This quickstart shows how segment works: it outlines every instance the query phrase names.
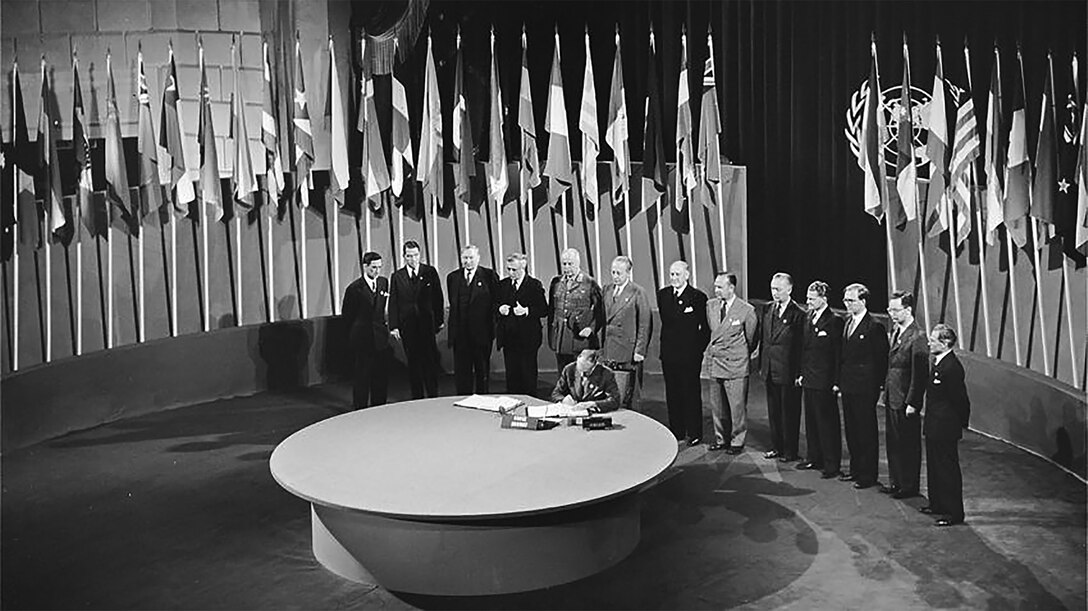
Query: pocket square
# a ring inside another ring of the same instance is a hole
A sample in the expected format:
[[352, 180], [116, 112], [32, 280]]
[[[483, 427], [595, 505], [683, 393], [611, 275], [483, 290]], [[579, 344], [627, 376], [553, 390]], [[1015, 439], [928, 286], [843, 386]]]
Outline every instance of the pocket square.
[[692, 313], [693, 311], [693, 310], [692, 306], [688, 306], [682, 311], [685, 313]]
[[822, 330], [818, 332], [817, 336], [820, 337], [825, 337], [828, 335], [827, 331], [823, 330]]
[[935, 378], [933, 381], [933, 384], [940, 384], [942, 383], [940, 379], [939, 378]]
[[735, 319], [730, 323], [732, 327], [733, 326], [737, 326], [741, 325], [741, 321], [737, 319]]

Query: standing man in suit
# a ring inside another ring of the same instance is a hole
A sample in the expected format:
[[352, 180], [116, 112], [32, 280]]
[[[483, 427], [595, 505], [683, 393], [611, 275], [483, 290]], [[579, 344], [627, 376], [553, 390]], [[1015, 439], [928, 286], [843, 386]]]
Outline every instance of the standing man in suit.
[[[715, 297], [707, 302], [707, 316], [710, 332], [704, 359], [704, 369], [711, 380], [710, 402], [715, 441], [707, 450], [713, 451], [724, 450], [733, 455], [742, 453], [746, 438], [747, 398], [751, 355], [756, 345], [758, 323], [754, 308], [735, 294], [737, 279], [735, 274], [722, 272], [716, 277], [714, 283]], [[727, 435], [723, 425], [727, 417], [732, 428]]]
[[786, 273], [780, 272], [773, 275], [770, 284], [772, 300], [766, 307], [762, 317], [759, 344], [760, 372], [765, 384], [768, 414], [772, 437], [772, 449], [763, 455], [768, 459], [778, 458], [781, 463], [799, 460], [798, 450], [801, 409], [801, 391], [796, 385], [800, 364], [801, 343], [805, 313], [791, 298], [793, 286], [792, 277]]
[[887, 370], [888, 342], [884, 327], [873, 319], [867, 310], [869, 291], [863, 284], [855, 283], [844, 288], [843, 302], [848, 312], [840, 354], [838, 383], [834, 390], [841, 395], [847, 444], [850, 454], [850, 472], [839, 476], [841, 481], [853, 481], [856, 489], [870, 488], [877, 483], [879, 451], [876, 405]]
[[366, 252], [362, 260], [363, 276], [350, 283], [345, 292], [342, 315], [349, 325], [349, 340], [354, 356], [353, 397], [354, 408], [359, 409], [385, 404], [387, 397], [388, 366], [393, 357], [389, 330], [386, 319], [386, 306], [389, 295], [387, 279], [381, 276], [382, 258], [377, 252]]
[[706, 306], [707, 300], [705, 293], [689, 285], [690, 270], [687, 262], [677, 261], [671, 264], [669, 271], [670, 285], [657, 291], [657, 299], [662, 326], [660, 351], [669, 419], [669, 427], [678, 440], [683, 441], [686, 437], [688, 446], [701, 444], [702, 428], [702, 413], [700, 375], [702, 357], [709, 340], [709, 329]]
[[837, 381], [837, 372], [843, 337], [843, 321], [829, 309], [827, 297], [829, 290], [827, 283], [818, 280], [811, 283], [806, 292], [808, 311], [803, 328], [800, 373], [796, 383], [802, 390], [805, 416], [807, 451], [807, 462], [798, 465], [798, 469], [821, 469], [823, 479], [830, 479], [840, 475], [841, 461], [841, 431], [838, 407], [833, 388]]
[[964, 522], [962, 478], [958, 454], [958, 441], [969, 424], [970, 402], [965, 383], [965, 374], [962, 364], [952, 350], [957, 340], [956, 331], [944, 324], [937, 324], [928, 338], [929, 349], [935, 360], [926, 390], [924, 424], [929, 504], [919, 509], [924, 513], [943, 516], [934, 523], [940, 528]]
[[929, 372], [929, 351], [926, 337], [913, 318], [914, 295], [906, 291], [897, 291], [892, 294], [888, 304], [888, 313], [893, 325], [888, 360], [888, 368], [884, 389], [884, 403], [886, 411], [886, 453], [888, 461], [889, 485], [882, 485], [879, 490], [897, 499], [903, 499], [918, 496], [921, 464], [921, 412], [924, 394]]
[[490, 355], [494, 337], [495, 295], [498, 279], [494, 271], [479, 265], [479, 249], [473, 245], [466, 245], [460, 255], [462, 267], [449, 273], [446, 280], [450, 304], [448, 336], [448, 342], [454, 353], [454, 367], [456, 390], [458, 394], [489, 393]]
[[394, 273], [390, 279], [389, 322], [392, 336], [402, 342], [406, 358], [412, 398], [437, 397], [437, 380], [440, 361], [436, 337], [444, 322], [444, 300], [439, 276], [435, 267], [421, 263], [421, 252], [418, 242], [409, 239], [403, 246], [405, 266]]
[[547, 305], [542, 284], [527, 274], [527, 257], [520, 252], [506, 256], [507, 277], [499, 283], [496, 299], [497, 306], [496, 345], [504, 354], [507, 393], [533, 395], [537, 392], [538, 367], [538, 352], [542, 342], [541, 319], [547, 316]]
[[548, 336], [550, 348], [555, 352], [559, 371], [572, 362], [583, 349], [599, 347], [597, 334], [603, 325], [604, 319], [601, 291], [596, 281], [580, 269], [580, 254], [576, 249], [570, 248], [561, 253], [561, 274], [552, 279], [549, 290]]
[[633, 262], [628, 256], [620, 255], [613, 260], [611, 266], [612, 282], [603, 287], [604, 314], [605, 321], [599, 358], [606, 366], [633, 371], [633, 380], [627, 394], [632, 404], [637, 402], [642, 379], [643, 365], [651, 332], [651, 314], [650, 305], [644, 289], [632, 280]]

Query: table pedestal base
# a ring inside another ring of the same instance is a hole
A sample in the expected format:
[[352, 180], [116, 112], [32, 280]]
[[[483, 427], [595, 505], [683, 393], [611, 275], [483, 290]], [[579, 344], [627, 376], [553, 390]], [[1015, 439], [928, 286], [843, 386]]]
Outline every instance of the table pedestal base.
[[631, 494], [584, 507], [525, 517], [451, 521], [396, 518], [312, 504], [313, 551], [316, 559], [333, 573], [357, 582], [380, 585], [390, 590], [425, 595], [492, 595], [527, 591], [563, 584], [593, 575], [621, 561], [633, 551], [640, 538], [640, 506], [637, 494]]

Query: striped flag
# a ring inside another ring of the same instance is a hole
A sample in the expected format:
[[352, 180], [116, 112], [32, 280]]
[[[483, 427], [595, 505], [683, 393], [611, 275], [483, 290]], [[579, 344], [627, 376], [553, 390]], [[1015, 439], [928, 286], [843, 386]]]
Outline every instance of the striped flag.
[[138, 101], [139, 105], [138, 126], [139, 184], [140, 204], [139, 215], [140, 221], [159, 210], [163, 204], [160, 175], [159, 176], [157, 142], [153, 129], [152, 115], [150, 105], [150, 95], [147, 83], [142, 51], [139, 49], [137, 58], [138, 70]]
[[643, 142], [643, 152], [641, 172], [642, 176], [642, 197], [641, 208], [650, 210], [667, 191], [667, 171], [665, 163], [664, 143], [661, 131], [663, 123], [660, 86], [658, 80], [658, 67], [656, 57], [653, 31], [651, 29], [648, 61], [647, 94], [645, 102]]
[[[903, 78], [900, 90], [901, 95], [897, 128], [896, 189], [899, 200], [889, 199], [889, 219], [897, 229], [903, 230], [908, 222], [917, 218], [917, 171], [913, 141], [913, 111], [910, 88], [911, 81], [908, 45], [904, 34], [903, 49]], [[931, 102], [931, 113], [933, 107]]]
[[[972, 94], [969, 88], [961, 92], [956, 115], [956, 122], [953, 139], [950, 180], [951, 197], [957, 211], [957, 241], [962, 242], [970, 232], [970, 223], [969, 218], [972, 200], [971, 168], [980, 155], [980, 143]], [[965, 58], [967, 52], [965, 47]]]
[[429, 33], [425, 63], [425, 75], [421, 133], [418, 161], [416, 165], [417, 171], [417, 181], [422, 184], [425, 196], [438, 202], [438, 211], [441, 216], [448, 217], [453, 207], [443, 202], [443, 130], [440, 98], [433, 54], [433, 42]]
[[947, 106], [946, 101], [946, 84], [943, 74], [943, 62], [939, 40], [936, 47], [936, 68], [932, 95], [927, 120], [928, 125], [927, 154], [930, 160], [929, 172], [930, 178], [926, 207], [926, 228], [929, 235], [935, 235], [948, 230], [950, 223], [947, 217], [949, 208], [946, 204], [950, 154]]
[[215, 210], [214, 219], [217, 223], [222, 219], [224, 212], [222, 200], [217, 148], [215, 140], [214, 128], [211, 107], [211, 97], [207, 79], [203, 48], [201, 43], [198, 50], [199, 66], [201, 75], [200, 90], [200, 121], [197, 140], [200, 153], [200, 170], [201, 198], [206, 207], [209, 203]]
[[682, 35], [681, 63], [678, 87], [676, 141], [681, 158], [677, 160], [684, 188], [691, 189], [697, 185], [696, 173], [692, 139], [693, 133], [690, 97], [689, 70], [688, 64], [687, 39], [685, 31]]
[[579, 129], [581, 133], [582, 149], [581, 183], [587, 217], [590, 221], [595, 218], [599, 203], [597, 168], [597, 159], [600, 148], [600, 138], [597, 117], [596, 99], [589, 38], [587, 29], [585, 36], [586, 55], [581, 107], [579, 117]]
[[128, 227], [132, 216], [126, 163], [122, 138], [120, 131], [120, 121], [113, 75], [111, 54], [107, 51], [107, 112], [105, 126], [105, 169], [107, 205], [111, 207], [110, 212], [111, 224], [118, 227]]
[[707, 193], [704, 199], [704, 205], [711, 206], [717, 196], [716, 189], [722, 179], [721, 168], [720, 136], [722, 128], [717, 97], [713, 58], [713, 47], [711, 35], [708, 31], [707, 40], [708, 55], [704, 65], [700, 111], [700, 123], [698, 147], [698, 155], [703, 167], [703, 180]]
[[624, 85], [619, 31], [617, 26], [615, 39], [616, 47], [611, 83], [607, 125], [605, 135], [605, 140], [613, 151], [613, 159], [610, 165], [613, 203], [615, 208], [613, 212], [613, 218], [617, 229], [623, 227], [627, 221], [622, 207], [622, 199], [629, 193], [630, 187], [631, 162], [629, 146], [628, 118]]
[[539, 157], [536, 139], [536, 133], [527, 58], [527, 43], [525, 31], [523, 25], [522, 40], [522, 58], [519, 95], [518, 124], [521, 138], [520, 167], [522, 179], [527, 184], [527, 189], [537, 187], [540, 183], [540, 172]]
[[330, 194], [341, 208], [345, 202], [345, 192], [348, 187], [349, 179], [347, 132], [343, 103], [335, 56], [333, 39], [330, 34], [328, 41], [329, 63], [325, 112], [325, 121], [330, 133]]
[[240, 64], [235, 53], [235, 47], [232, 42], [232, 57], [234, 81], [231, 103], [231, 129], [229, 134], [233, 141], [232, 171], [234, 179], [234, 200], [246, 207], [253, 207], [253, 195], [258, 189], [257, 179], [253, 165], [249, 143], [248, 131], [245, 119], [245, 104], [239, 76], [240, 70]]
[[1001, 118], [1003, 110], [1002, 93], [1000, 79], [1000, 62], [999, 51], [995, 44], [993, 66], [988, 97], [985, 137], [985, 154], [984, 158], [986, 179], [986, 223], [987, 243], [993, 245], [996, 241], [996, 231], [1004, 223], [1003, 196], [1004, 149], [1001, 128]]
[[404, 182], [404, 165], [413, 166], [413, 157], [407, 99], [404, 86], [396, 76], [395, 70], [390, 73], [391, 80], [392, 114], [392, 145], [393, 149], [391, 185], [393, 194], [398, 197], [402, 195]]
[[[104, 234], [108, 227], [108, 219], [103, 208], [94, 206], [91, 157], [89, 140], [87, 135], [84, 105], [78, 71], [78, 58], [73, 54], [73, 150], [75, 157], [75, 166], [79, 168], [78, 183], [78, 203], [83, 224], [93, 238]], [[78, 240], [80, 232], [75, 233]]]
[[278, 201], [285, 188], [283, 165], [279, 142], [279, 120], [275, 81], [271, 67], [268, 41], [262, 41], [263, 53], [263, 75], [264, 81], [262, 107], [262, 143], [265, 149], [266, 167], [266, 180], [268, 195], [268, 206], [269, 214], [276, 215]]
[[870, 73], [866, 86], [866, 99], [862, 121], [860, 142], [862, 147], [858, 160], [859, 165], [864, 173], [864, 210], [879, 220], [883, 219], [887, 197], [885, 181], [885, 169], [884, 144], [886, 130], [879, 78], [876, 43], [874, 38], [871, 44], [871, 66]]
[[[299, 38], [296, 31], [295, 60], [295, 71], [293, 101], [293, 135], [295, 152], [294, 156], [295, 186], [296, 190], [308, 184], [309, 175], [314, 159], [313, 135], [306, 97], [303, 64], [303, 57]], [[304, 204], [308, 200], [301, 198]]]
[[1022, 56], [1018, 48], [1017, 56], [1019, 69], [1014, 76], [1012, 111], [1012, 122], [1009, 135], [1005, 184], [1005, 224], [1015, 244], [1020, 248], [1027, 244], [1027, 227], [1029, 206], [1030, 170], [1028, 155], [1025, 96], [1023, 78], [1023, 67]]
[[374, 97], [374, 87], [373, 80], [366, 72], [366, 66], [364, 65], [360, 85], [361, 89], [360, 94], [361, 104], [356, 129], [363, 134], [363, 152], [365, 195], [373, 212], [379, 216], [383, 213], [383, 204], [381, 199], [376, 197], [390, 188], [391, 184], [384, 151], [384, 145], [379, 128], [377, 112]]
[[507, 170], [507, 162], [503, 130], [503, 117], [502, 96], [495, 50], [495, 41], [494, 32], [492, 28], [491, 39], [490, 98], [489, 157], [486, 167], [486, 172], [489, 198], [497, 206], [502, 207], [509, 184]]
[[452, 136], [454, 169], [455, 199], [457, 203], [468, 203], [473, 209], [478, 210], [481, 202], [471, 202], [471, 178], [475, 176], [474, 144], [472, 134], [470, 118], [467, 107], [467, 100], [464, 82], [464, 67], [460, 31], [457, 32], [457, 40], [455, 78], [453, 98], [454, 104], [452, 119]]
[[[549, 178], [548, 189], [548, 203], [554, 206], [573, 183], [573, 174], [570, 154], [568, 126], [560, 64], [559, 43], [558, 31], [556, 29], [555, 42], [549, 89], [548, 102], [545, 120], [545, 130], [549, 135], [547, 158], [543, 174]], [[568, 222], [573, 222], [573, 215], [567, 214]]]
[[169, 63], [163, 89], [163, 94], [160, 112], [159, 137], [160, 159], [160, 182], [171, 190], [176, 189], [175, 210], [179, 213], [185, 214], [189, 212], [189, 204], [195, 200], [196, 196], [192, 180], [186, 171], [182, 137], [181, 121], [178, 108], [179, 88], [172, 43], [169, 47]]
[[37, 139], [39, 174], [39, 182], [46, 188], [43, 200], [48, 215], [50, 232], [55, 234], [65, 226], [66, 222], [63, 206], [63, 198], [57, 144], [59, 137], [60, 124], [59, 117], [54, 116], [55, 108], [49, 90], [45, 59], [43, 54], [41, 61], [41, 78], [42, 82], [39, 111]]

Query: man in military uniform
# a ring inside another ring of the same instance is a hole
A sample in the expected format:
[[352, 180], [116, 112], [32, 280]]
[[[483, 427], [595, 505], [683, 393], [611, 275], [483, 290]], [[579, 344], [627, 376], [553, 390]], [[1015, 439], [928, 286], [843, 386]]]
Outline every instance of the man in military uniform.
[[548, 330], [549, 347], [555, 352], [559, 371], [574, 360], [583, 349], [600, 347], [597, 334], [602, 327], [604, 320], [601, 291], [596, 281], [580, 269], [580, 253], [574, 249], [566, 249], [561, 256], [561, 274], [552, 279], [549, 289]]

